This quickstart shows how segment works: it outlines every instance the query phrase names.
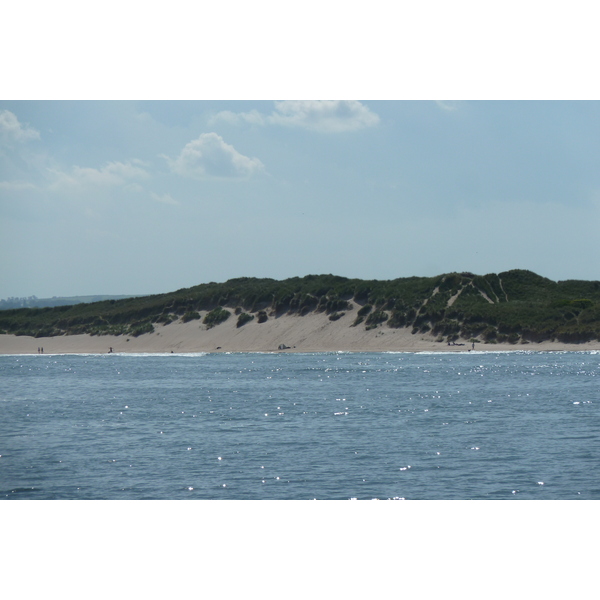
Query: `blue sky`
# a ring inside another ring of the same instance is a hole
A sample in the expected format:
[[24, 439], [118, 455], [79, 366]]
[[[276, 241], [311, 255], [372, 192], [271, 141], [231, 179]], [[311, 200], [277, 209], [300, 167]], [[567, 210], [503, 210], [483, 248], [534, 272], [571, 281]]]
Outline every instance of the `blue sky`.
[[522, 267], [554, 279], [600, 279], [597, 233], [600, 223], [600, 109], [595, 59], [598, 54], [597, 20], [589, 5], [575, 0], [568, 9], [524, 0], [485, 5], [467, 0], [392, 5], [376, 0], [367, 7], [339, 9], [339, 2], [307, 0], [302, 6], [265, 1], [196, 5], [173, 0], [167, 11], [122, 0], [82, 5], [61, 1], [36, 5], [33, 19], [29, 2], [6, 6], [0, 52], [5, 58], [0, 86], [0, 297], [155, 293], [242, 276], [282, 278], [315, 273], [382, 279], [468, 270], [481, 274]]
[[600, 279], [598, 232], [600, 223], [600, 102], [594, 101], [31, 101], [0, 101], [0, 296], [112, 294], [141, 294], [165, 292], [202, 283], [244, 276], [282, 278], [319, 273], [380, 279], [468, 270], [481, 274], [517, 268], [529, 269], [552, 279]]

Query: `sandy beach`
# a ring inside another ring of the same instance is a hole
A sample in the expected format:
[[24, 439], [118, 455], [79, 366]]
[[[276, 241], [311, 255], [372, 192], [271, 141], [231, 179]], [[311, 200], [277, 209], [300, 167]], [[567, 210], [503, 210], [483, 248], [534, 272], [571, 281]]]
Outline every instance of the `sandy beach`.
[[[77, 335], [37, 338], [26, 336], [0, 335], [0, 354], [38, 354], [38, 348], [43, 348], [44, 354], [93, 353], [107, 353], [111, 350], [116, 353], [171, 353], [220, 352], [323, 352], [338, 351], [361, 352], [469, 352], [473, 344], [459, 339], [461, 345], [449, 345], [445, 342], [439, 342], [430, 334], [412, 334], [410, 328], [393, 329], [384, 325], [366, 332], [364, 323], [352, 328], [357, 313], [355, 308], [336, 321], [330, 321], [325, 313], [311, 313], [305, 316], [286, 315], [276, 318], [271, 316], [265, 323], [258, 323], [256, 318], [240, 328], [236, 328], [237, 318], [234, 314], [226, 321], [209, 330], [199, 319], [187, 323], [175, 322], [168, 325], [155, 325], [155, 331], [138, 337]], [[475, 351], [512, 351], [519, 350], [542, 351], [571, 351], [600, 350], [600, 341], [579, 344], [567, 344], [556, 342], [505, 344], [475, 343]]]

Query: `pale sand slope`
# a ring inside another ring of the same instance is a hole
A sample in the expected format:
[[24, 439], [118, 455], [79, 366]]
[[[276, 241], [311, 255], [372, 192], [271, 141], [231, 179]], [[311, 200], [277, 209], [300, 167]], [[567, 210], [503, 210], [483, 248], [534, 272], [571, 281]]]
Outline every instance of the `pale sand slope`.
[[[288, 346], [285, 352], [323, 352], [327, 351], [374, 352], [396, 351], [401, 352], [439, 351], [444, 352], [467, 352], [472, 346], [466, 341], [463, 346], [449, 346], [445, 343], [436, 342], [433, 336], [426, 334], [411, 334], [411, 328], [393, 329], [384, 325], [366, 332], [364, 324], [351, 327], [359, 307], [355, 307], [334, 323], [323, 313], [304, 316], [285, 315], [278, 318], [270, 317], [267, 322], [259, 324], [256, 318], [240, 328], [236, 328], [237, 318], [234, 314], [225, 322], [209, 330], [197, 320], [186, 323], [176, 322], [166, 326], [155, 325], [155, 332], [137, 337], [80, 335], [37, 338], [26, 336], [0, 335], [0, 354], [36, 354], [40, 346], [46, 354], [81, 353], [107, 353], [112, 346], [114, 352], [141, 353], [242, 352], [277, 352], [281, 344]], [[551, 342], [520, 344], [475, 344], [475, 351], [535, 350], [540, 351], [565, 351], [600, 350], [600, 341], [581, 344], [566, 344]]]

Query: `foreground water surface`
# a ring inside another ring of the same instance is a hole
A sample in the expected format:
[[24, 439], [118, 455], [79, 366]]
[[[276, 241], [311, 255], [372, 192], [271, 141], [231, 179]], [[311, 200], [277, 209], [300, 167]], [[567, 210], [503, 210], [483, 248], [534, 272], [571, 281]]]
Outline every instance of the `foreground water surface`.
[[539, 352], [474, 353], [379, 353], [134, 355], [58, 355], [0, 356], [0, 499], [586, 499], [600, 499], [600, 411], [600, 352], [543, 353]]

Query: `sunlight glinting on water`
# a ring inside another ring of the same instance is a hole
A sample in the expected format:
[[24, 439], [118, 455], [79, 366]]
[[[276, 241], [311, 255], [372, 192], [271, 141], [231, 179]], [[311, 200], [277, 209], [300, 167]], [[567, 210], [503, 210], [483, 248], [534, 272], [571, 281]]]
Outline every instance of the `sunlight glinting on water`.
[[596, 392], [600, 366], [596, 353], [517, 353], [425, 354], [248, 354], [179, 356], [115, 355], [3, 357], [1, 362], [0, 406], [4, 439], [1, 457], [7, 482], [0, 491], [3, 497], [72, 498], [174, 498], [178, 497], [260, 499], [325, 499], [596, 498], [600, 492], [587, 475], [599, 452]]

